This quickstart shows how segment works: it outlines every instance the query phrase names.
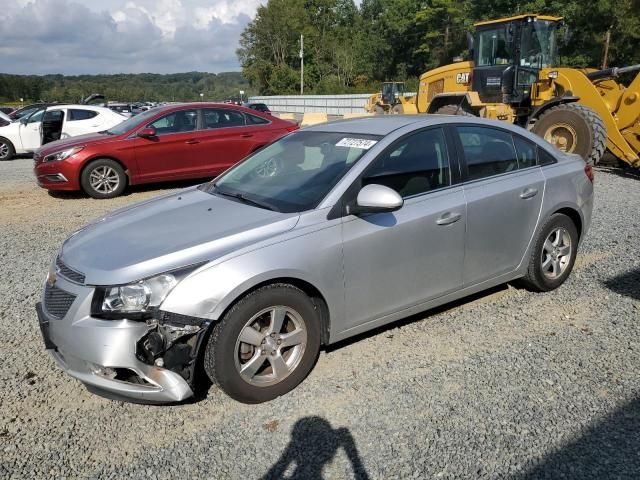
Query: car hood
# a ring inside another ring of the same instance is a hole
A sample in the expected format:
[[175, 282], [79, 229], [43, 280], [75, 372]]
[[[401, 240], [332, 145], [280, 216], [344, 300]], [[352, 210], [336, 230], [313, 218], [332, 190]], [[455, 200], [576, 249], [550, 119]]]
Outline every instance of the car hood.
[[119, 139], [119, 136], [95, 133], [86, 134], [70, 137], [54, 141], [46, 144], [39, 149], [40, 156], [44, 156], [73, 147], [83, 145], [108, 142]]
[[171, 270], [213, 260], [238, 249], [290, 230], [296, 225], [299, 217], [298, 213], [286, 214], [255, 207], [217, 196], [193, 188], [188, 190], [171, 194], [119, 210], [81, 229], [66, 240], [61, 251], [61, 259], [69, 267], [85, 275], [85, 283], [92, 285], [112, 285], [128, 283]]

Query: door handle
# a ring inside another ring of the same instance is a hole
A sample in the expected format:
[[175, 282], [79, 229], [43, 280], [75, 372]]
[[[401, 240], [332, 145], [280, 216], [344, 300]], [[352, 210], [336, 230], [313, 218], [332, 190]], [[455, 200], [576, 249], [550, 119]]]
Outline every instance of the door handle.
[[248, 138], [253, 137], [253, 134], [242, 134], [241, 137], [244, 138]]
[[185, 143], [191, 145], [195, 144], [199, 144], [200, 142], [199, 140], [191, 139], [193, 140], [189, 140], [185, 141]]
[[528, 199], [533, 197], [538, 194], [538, 189], [532, 188], [526, 188], [520, 195], [521, 200], [522, 199]]
[[446, 212], [435, 222], [439, 225], [448, 225], [456, 222], [461, 219], [462, 215], [460, 213], [456, 213]]

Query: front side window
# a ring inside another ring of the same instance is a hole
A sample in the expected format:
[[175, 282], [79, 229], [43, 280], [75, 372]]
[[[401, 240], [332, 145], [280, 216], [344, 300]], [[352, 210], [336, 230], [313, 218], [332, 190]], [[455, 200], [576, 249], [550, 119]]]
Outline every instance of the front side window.
[[315, 132], [297, 132], [283, 138], [254, 154], [211, 183], [207, 184], [202, 188], [209, 193], [242, 201], [285, 213], [305, 211], [316, 207], [329, 192], [359, 159], [378, 141], [380, 137], [371, 135], [313, 131]]
[[203, 109], [203, 129], [209, 129], [222, 128], [242, 126], [245, 125], [245, 120], [242, 113], [228, 109]]
[[438, 128], [423, 131], [410, 135], [392, 147], [375, 160], [366, 172], [363, 181], [364, 185], [373, 184], [380, 184], [393, 189], [404, 198], [423, 193], [450, 185], [450, 172], [445, 139], [442, 129]]
[[94, 111], [90, 110], [78, 109], [69, 109], [68, 121], [76, 121], [85, 120], [93, 118], [99, 114]]
[[518, 170], [518, 162], [511, 134], [504, 131], [486, 127], [466, 126], [458, 126], [457, 130], [463, 150], [468, 172], [467, 180], [475, 180], [513, 171]]
[[478, 66], [483, 66], [506, 65], [511, 63], [513, 59], [513, 55], [511, 47], [507, 39], [507, 26], [501, 25], [496, 28], [478, 32]]
[[151, 118], [157, 115], [157, 111], [149, 110], [134, 117], [127, 119], [123, 121], [117, 125], [103, 132], [110, 135], [119, 135], [124, 133], [134, 128], [141, 127]]
[[158, 136], [169, 134], [194, 131], [197, 125], [197, 110], [178, 110], [162, 117], [149, 124], [149, 126], [154, 128]]
[[38, 122], [42, 121], [42, 118], [45, 112], [45, 109], [43, 109], [31, 114], [27, 119], [27, 123], [31, 123]]

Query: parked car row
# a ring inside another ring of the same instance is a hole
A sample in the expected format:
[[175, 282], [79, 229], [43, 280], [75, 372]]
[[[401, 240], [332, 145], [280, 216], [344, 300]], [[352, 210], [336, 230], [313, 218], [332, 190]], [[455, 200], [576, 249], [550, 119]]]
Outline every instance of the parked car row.
[[194, 103], [156, 107], [97, 133], [55, 141], [44, 146], [34, 154], [36, 178], [40, 186], [52, 190], [82, 190], [94, 198], [111, 198], [122, 194], [127, 185], [173, 180], [216, 176], [252, 152], [298, 128], [296, 124], [247, 108], [225, 104]]
[[156, 403], [181, 401], [194, 395], [199, 367], [228, 395], [245, 403], [268, 401], [295, 388], [314, 367], [320, 348], [405, 317], [517, 278], [534, 291], [549, 291], [563, 284], [572, 270], [579, 245], [589, 228], [593, 203], [593, 172], [579, 156], [560, 152], [540, 138], [519, 127], [477, 118], [446, 116], [384, 116], [322, 124], [288, 134], [297, 127], [254, 110], [227, 105], [193, 104], [168, 107], [143, 113], [102, 134], [57, 142], [38, 151], [36, 169], [39, 181], [47, 188], [85, 188], [91, 195], [103, 197], [118, 194], [126, 182], [216, 174], [256, 148], [266, 145], [210, 182], [116, 211], [68, 237], [52, 261], [37, 312], [46, 348], [65, 372], [83, 382], [93, 392], [113, 398]]

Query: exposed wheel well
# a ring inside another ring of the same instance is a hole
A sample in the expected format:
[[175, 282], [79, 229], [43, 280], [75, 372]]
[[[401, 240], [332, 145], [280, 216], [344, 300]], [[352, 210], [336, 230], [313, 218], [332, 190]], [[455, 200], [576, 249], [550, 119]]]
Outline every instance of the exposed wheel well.
[[581, 238], [582, 232], [582, 220], [579, 213], [574, 209], [565, 207], [553, 213], [559, 213], [565, 215], [571, 219], [575, 225], [578, 233], [578, 237]]
[[89, 160], [85, 162], [85, 163], [80, 170], [78, 178], [78, 182], [80, 182], [83, 174], [85, 170], [89, 165], [95, 161], [105, 159], [114, 161], [120, 165], [125, 173], [127, 179], [127, 183], [130, 184], [130, 175], [129, 170], [121, 161], [116, 158], [108, 156], [99, 156], [101, 157], [96, 157]]
[[307, 294], [312, 300], [319, 312], [321, 321], [321, 345], [325, 345], [329, 343], [330, 323], [328, 304], [325, 299], [318, 289], [310, 283], [300, 279], [289, 277], [281, 277], [268, 280], [258, 284], [237, 296], [234, 300], [225, 310], [223, 316], [242, 298], [251, 292], [267, 285], [281, 283], [289, 284], [298, 288]]

